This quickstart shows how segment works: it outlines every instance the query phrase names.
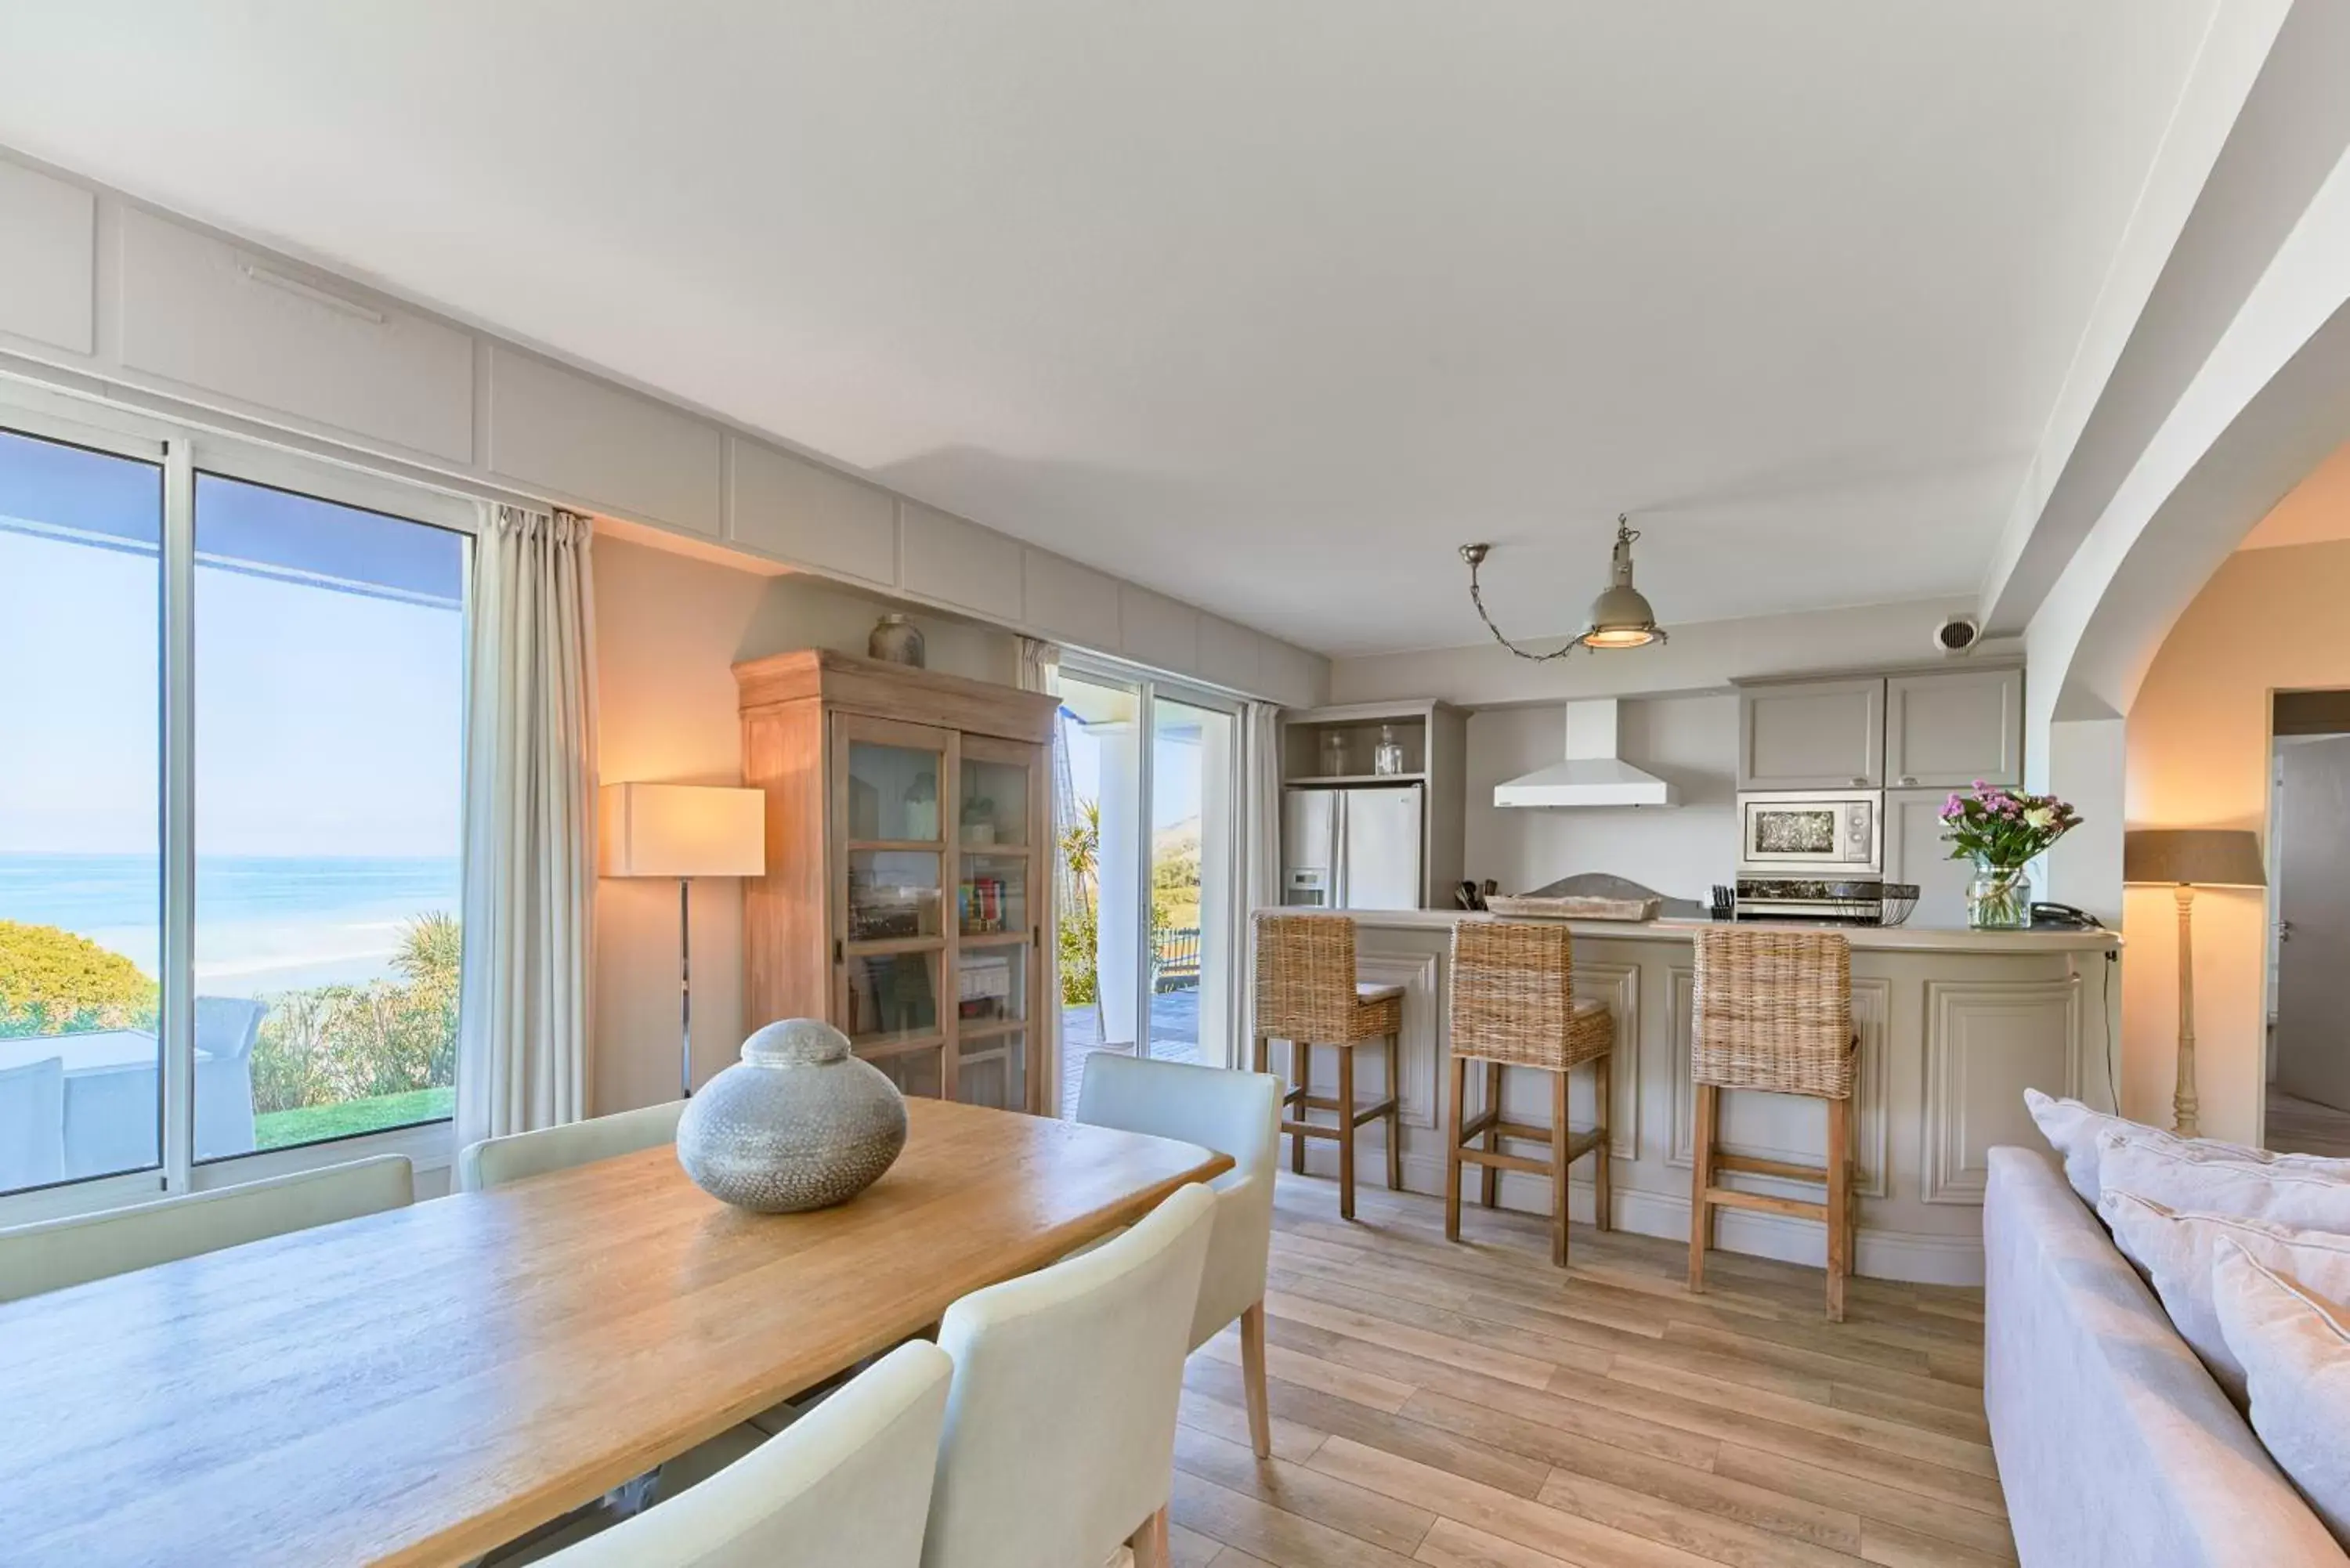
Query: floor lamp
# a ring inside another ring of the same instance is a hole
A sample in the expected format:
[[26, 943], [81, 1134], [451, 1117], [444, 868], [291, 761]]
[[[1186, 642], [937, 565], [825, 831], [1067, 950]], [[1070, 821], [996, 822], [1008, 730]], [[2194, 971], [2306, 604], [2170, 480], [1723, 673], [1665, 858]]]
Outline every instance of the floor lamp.
[[600, 805], [604, 875], [623, 877], [673, 877], [679, 882], [681, 940], [681, 1098], [692, 1094], [690, 915], [690, 888], [692, 877], [763, 876], [764, 872], [764, 792], [749, 788], [629, 783], [603, 786]]
[[2196, 1091], [2191, 906], [2198, 887], [2264, 888], [2265, 866], [2257, 834], [2248, 830], [2148, 829], [2127, 831], [2125, 839], [2125, 882], [2135, 885], [2169, 885], [2175, 888], [2178, 923], [2178, 1032], [2173, 1128], [2180, 1137], [2199, 1137], [2198, 1096]]

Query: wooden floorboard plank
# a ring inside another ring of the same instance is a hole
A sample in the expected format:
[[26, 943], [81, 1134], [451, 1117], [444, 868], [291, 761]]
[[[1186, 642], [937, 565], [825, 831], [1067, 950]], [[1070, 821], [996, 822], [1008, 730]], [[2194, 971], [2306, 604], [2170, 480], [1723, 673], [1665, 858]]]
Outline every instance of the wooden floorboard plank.
[[1356, 1312], [1390, 1323], [1410, 1325], [1472, 1344], [1561, 1366], [1600, 1367], [1618, 1350], [1639, 1341], [1640, 1336], [1562, 1316], [1537, 1328], [1502, 1323], [1467, 1312], [1450, 1311], [1329, 1280], [1275, 1268], [1272, 1278], [1280, 1293], [1295, 1302], [1309, 1302]]
[[[1374, 1408], [1392, 1412], [1399, 1408], [1414, 1390], [1410, 1386], [1267, 1343], [1266, 1363], [1269, 1378], [1326, 1393]], [[1243, 1357], [1236, 1339], [1221, 1336], [1202, 1347], [1201, 1353], [1238, 1367]]]
[[1988, 1554], [1871, 1520], [1864, 1524], [1863, 1560], [1887, 1568], [2001, 1568], [2012, 1560]]
[[1242, 1551], [1277, 1568], [1402, 1568], [1410, 1559], [1180, 1470], [1175, 1476], [1170, 1513], [1174, 1523]]
[[1773, 1491], [1856, 1512], [1867, 1522], [1889, 1524], [2012, 1562], [2016, 1556], [2004, 1514], [1982, 1511], [1760, 1449], [1725, 1441], [1716, 1456], [1717, 1473], [1759, 1485]]
[[[1619, 1357], [1606, 1380], [1700, 1399], [1718, 1407], [1733, 1410], [1995, 1481], [1997, 1473], [1989, 1446], [1920, 1430], [1908, 1426], [1658, 1364]], [[1575, 1393], [1585, 1385], [1571, 1376], [1559, 1391]]]
[[1179, 1470], [1405, 1556], [1415, 1551], [1435, 1521], [1432, 1512], [1283, 1460], [1260, 1461], [1246, 1446], [1229, 1443], [1187, 1428], [1179, 1428], [1174, 1461]]
[[[1229, 1401], [1187, 1387], [1179, 1410], [1179, 1422], [1228, 1441], [1244, 1443], [1251, 1441], [1243, 1394], [1236, 1379], [1233, 1385], [1234, 1401]], [[1309, 1456], [1326, 1435], [1274, 1413], [1270, 1421], [1274, 1457], [1296, 1463]]]
[[[1312, 1432], [1315, 1447], [1330, 1434], [1343, 1435], [1528, 1498], [1535, 1496], [1547, 1478], [1549, 1465], [1526, 1456], [1508, 1452], [1439, 1427], [1381, 1412], [1273, 1379], [1269, 1383], [1269, 1404], [1275, 1419]], [[1212, 1398], [1221, 1403], [1237, 1402], [1242, 1397], [1237, 1369], [1194, 1357], [1186, 1373], [1186, 1408], [1196, 1399]]]
[[1669, 1345], [1685, 1345], [1742, 1361], [1818, 1377], [1838, 1386], [1866, 1388], [1962, 1413], [1980, 1414], [1982, 1405], [1980, 1389], [1969, 1389], [1932, 1376], [1921, 1361], [1914, 1370], [1898, 1369], [1705, 1324], [1677, 1320], [1669, 1326], [1664, 1338]]
[[[1541, 1389], [1561, 1366], [1606, 1366], [1607, 1355], [1559, 1341], [1521, 1339], [1513, 1330], [1496, 1335], [1470, 1320], [1406, 1302], [1385, 1307], [1359, 1292], [1346, 1292], [1344, 1306], [1324, 1297], [1296, 1293], [1293, 1277], [1275, 1271], [1276, 1282], [1291, 1288], [1268, 1290], [1265, 1307], [1271, 1316], [1305, 1324], [1465, 1370]], [[1492, 1343], [1502, 1337], [1510, 1347]]]
[[1533, 1550], [1450, 1520], [1440, 1518], [1414, 1560], [1431, 1568], [1585, 1568], [1585, 1565]]
[[1704, 1568], [1715, 1560], [1565, 1511], [1495, 1490], [1342, 1438], [1332, 1438], [1310, 1460], [1311, 1467], [1365, 1488], [1418, 1501], [1441, 1516], [1570, 1562], [1599, 1561], [1629, 1568]]

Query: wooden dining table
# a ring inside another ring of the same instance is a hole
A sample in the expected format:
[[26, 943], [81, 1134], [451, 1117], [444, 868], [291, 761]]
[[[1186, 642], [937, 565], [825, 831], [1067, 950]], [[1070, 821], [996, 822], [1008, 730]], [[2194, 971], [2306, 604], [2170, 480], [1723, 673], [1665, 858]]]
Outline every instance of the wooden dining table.
[[948, 1103], [912, 1101], [908, 1147], [883, 1179], [848, 1204], [802, 1215], [762, 1216], [728, 1208], [691, 1185], [669, 1146], [151, 1268], [0, 1307], [0, 1561], [11, 1564], [433, 1564], [463, 1562], [594, 1499], [736, 1423], [930, 1327], [959, 1296], [1037, 1268], [1143, 1215], [1176, 1188], [1230, 1169], [1228, 1156], [1171, 1140]]

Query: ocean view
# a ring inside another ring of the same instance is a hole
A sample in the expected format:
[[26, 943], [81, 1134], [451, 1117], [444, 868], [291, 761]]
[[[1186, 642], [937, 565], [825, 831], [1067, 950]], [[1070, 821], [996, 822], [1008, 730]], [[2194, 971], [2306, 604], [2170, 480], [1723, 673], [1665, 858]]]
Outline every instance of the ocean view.
[[[403, 926], [423, 913], [459, 913], [462, 867], [456, 857], [200, 857], [197, 863], [196, 990], [206, 996], [248, 996], [328, 983], [363, 981], [387, 975]], [[0, 852], [0, 919], [60, 927], [129, 958], [151, 978], [160, 971], [160, 864], [152, 855], [78, 855]]]

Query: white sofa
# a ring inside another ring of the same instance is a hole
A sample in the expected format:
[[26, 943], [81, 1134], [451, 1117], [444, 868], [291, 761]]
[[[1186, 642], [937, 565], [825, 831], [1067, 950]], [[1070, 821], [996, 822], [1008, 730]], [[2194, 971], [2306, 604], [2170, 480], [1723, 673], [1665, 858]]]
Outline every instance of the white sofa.
[[1984, 1220], [1986, 1266], [1985, 1404], [2010, 1517], [2022, 1568], [2298, 1568], [2350, 1564], [2345, 1554], [2264, 1452], [2250, 1427], [2173, 1329], [2161, 1306], [2047, 1155], [2014, 1147], [1991, 1149]]

